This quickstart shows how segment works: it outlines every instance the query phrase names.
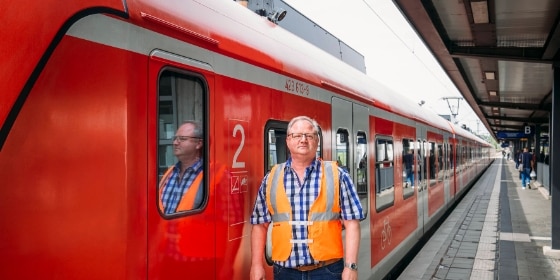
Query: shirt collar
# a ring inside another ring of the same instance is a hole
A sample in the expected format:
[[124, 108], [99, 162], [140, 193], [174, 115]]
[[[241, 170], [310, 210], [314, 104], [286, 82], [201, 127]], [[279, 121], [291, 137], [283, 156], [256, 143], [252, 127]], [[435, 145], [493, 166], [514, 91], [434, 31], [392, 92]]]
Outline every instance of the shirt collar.
[[[196, 162], [187, 168], [188, 169], [192, 169], [197, 172], [200, 172], [198, 171], [202, 170], [203, 164], [202, 159], [199, 158]], [[179, 172], [181, 167], [181, 162], [179, 161], [174, 165], [175, 170]]]
[[[321, 164], [321, 161], [316, 158], [315, 158], [309, 166], [305, 168], [311, 168], [311, 170], [317, 169], [320, 168]], [[291, 156], [286, 162], [285, 165], [286, 167], [291, 168], [292, 160]]]

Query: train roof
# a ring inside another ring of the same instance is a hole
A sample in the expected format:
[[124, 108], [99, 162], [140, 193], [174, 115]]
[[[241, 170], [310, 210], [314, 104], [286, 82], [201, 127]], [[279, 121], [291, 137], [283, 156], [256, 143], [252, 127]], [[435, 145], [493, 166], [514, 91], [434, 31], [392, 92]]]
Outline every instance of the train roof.
[[[357, 70], [308, 42], [233, 1], [214, 0], [196, 1], [166, 1], [158, 2], [137, 0], [144, 5], [149, 5], [152, 13], [165, 20], [212, 39], [219, 43], [216, 51], [220, 52], [285, 75], [319, 86], [330, 86], [330, 89], [347, 96], [382, 109], [425, 123], [430, 124], [440, 129], [450, 131], [447, 121], [429, 110], [422, 108], [403, 95], [398, 93], [371, 77]], [[405, 94], [418, 94], [412, 91]]]
[[[36, 32], [17, 32], [20, 29], [9, 31], [4, 41], [13, 43], [3, 45], [2, 49], [9, 50], [14, 54], [8, 61], [4, 61], [2, 69], [9, 70], [5, 77], [11, 77], [17, 72], [20, 78], [13, 87], [7, 88], [6, 102], [0, 109], [0, 120], [4, 121], [17, 96], [25, 90], [23, 80], [33, 76], [32, 72], [38, 70], [30, 68], [40, 64], [41, 55], [47, 52], [48, 48], [57, 43], [59, 31], [64, 31], [75, 20], [90, 13], [103, 12], [126, 18], [141, 26], [158, 30], [182, 40], [192, 42], [217, 52], [317, 86], [326, 87], [348, 97], [362, 102], [436, 127], [443, 130], [452, 131], [447, 121], [434, 113], [417, 105], [402, 94], [390, 89], [382, 83], [350, 66], [315, 46], [233, 1], [213, 0], [168, 0], [164, 1], [142, 0], [129, 0], [124, 2], [111, 0], [93, 0], [73, 1], [73, 5], [55, 5], [53, 0], [47, 0], [38, 4], [20, 5], [21, 9], [33, 7], [27, 14], [39, 16], [33, 22], [17, 16], [22, 11], [11, 11], [7, 20], [14, 23], [7, 26], [21, 26], [22, 30], [44, 30], [40, 36], [28, 35]], [[166, 24], [167, 29], [162, 28], [162, 22]], [[413, 91], [404, 94], [418, 94]], [[17, 42], [21, 47], [12, 46]], [[18, 67], [22, 71], [12, 71]]]

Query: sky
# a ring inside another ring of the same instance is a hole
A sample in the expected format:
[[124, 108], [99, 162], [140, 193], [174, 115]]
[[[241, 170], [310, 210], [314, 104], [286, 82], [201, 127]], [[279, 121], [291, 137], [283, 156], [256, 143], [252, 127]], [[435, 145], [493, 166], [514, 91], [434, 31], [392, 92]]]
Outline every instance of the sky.
[[[364, 56], [367, 74], [391, 88], [409, 97], [417, 103], [424, 101], [424, 106], [441, 115], [450, 115], [452, 110], [457, 115], [456, 120], [460, 126], [464, 124], [473, 131], [482, 134], [488, 134], [487, 130], [473, 111], [430, 52], [391, 0], [283, 0], [288, 4]], [[443, 98], [448, 98], [450, 104]]]

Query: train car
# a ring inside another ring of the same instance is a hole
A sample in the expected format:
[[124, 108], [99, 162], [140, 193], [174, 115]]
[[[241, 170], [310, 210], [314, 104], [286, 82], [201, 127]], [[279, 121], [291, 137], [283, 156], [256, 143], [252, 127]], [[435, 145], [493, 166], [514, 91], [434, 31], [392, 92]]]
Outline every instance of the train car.
[[[302, 114], [316, 119], [321, 129], [319, 158], [336, 161], [350, 172], [367, 215], [363, 221], [359, 262], [359, 279], [377, 279], [387, 276], [394, 267], [468, 189], [490, 163], [488, 144], [410, 101], [399, 94], [235, 2], [214, 0], [130, 0], [20, 1], [16, 4], [1, 0], [4, 5], [0, 70], [4, 79], [0, 105], [0, 206], [2, 210], [0, 222], [0, 278], [7, 279], [248, 279], [250, 264], [250, 215], [260, 182], [271, 166], [288, 158], [285, 142], [288, 120]], [[167, 215], [161, 211], [159, 182], [167, 168], [176, 162], [173, 152], [173, 136], [183, 120], [195, 120], [203, 125], [203, 200], [195, 208]], [[407, 175], [402, 159], [412, 153], [415, 165]]]

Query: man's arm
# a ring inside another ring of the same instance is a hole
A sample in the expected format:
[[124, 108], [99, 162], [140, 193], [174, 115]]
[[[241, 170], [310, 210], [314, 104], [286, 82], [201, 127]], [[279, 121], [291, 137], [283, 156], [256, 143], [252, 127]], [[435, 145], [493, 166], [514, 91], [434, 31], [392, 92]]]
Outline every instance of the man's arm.
[[[358, 263], [358, 256], [360, 240], [360, 225], [359, 220], [343, 220], [346, 232], [345, 235], [345, 260], [344, 260], [346, 264], [351, 263]], [[357, 272], [346, 267], [343, 272], [342, 279], [350, 279], [354, 280], [357, 279]]]
[[265, 274], [263, 260], [264, 253], [266, 241], [267, 231], [269, 223], [262, 224], [257, 224], [252, 226], [251, 241], [251, 261], [250, 280], [261, 280], [265, 279]]

